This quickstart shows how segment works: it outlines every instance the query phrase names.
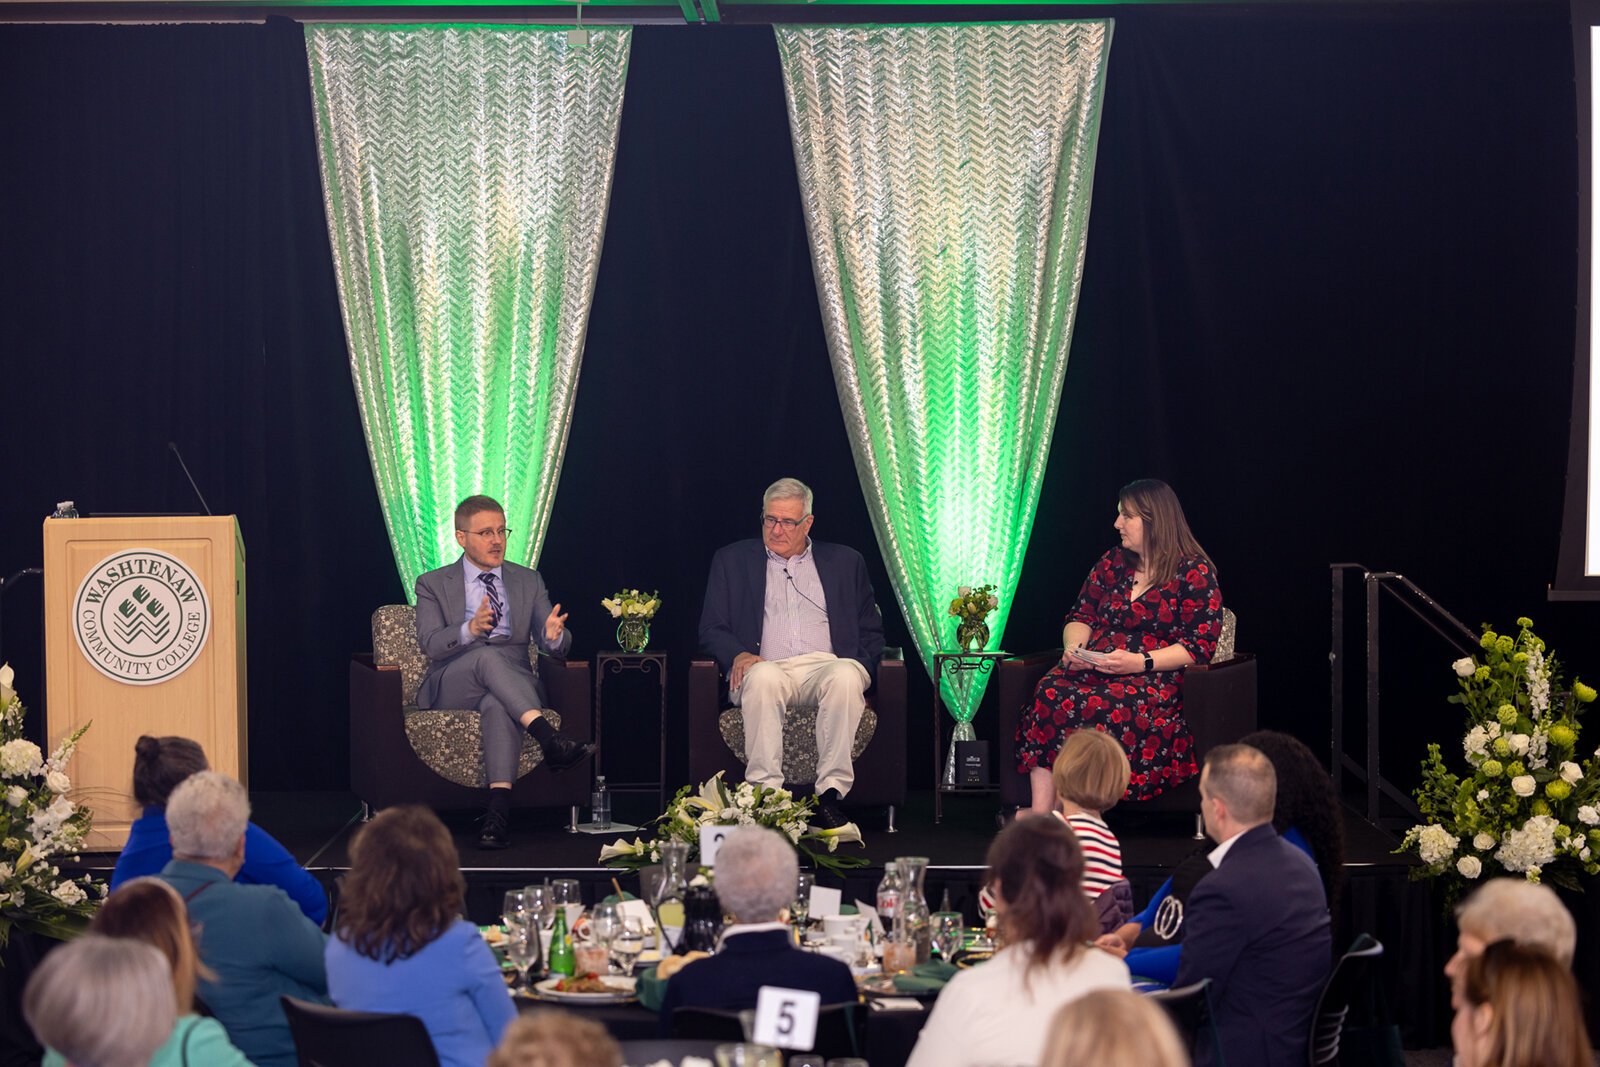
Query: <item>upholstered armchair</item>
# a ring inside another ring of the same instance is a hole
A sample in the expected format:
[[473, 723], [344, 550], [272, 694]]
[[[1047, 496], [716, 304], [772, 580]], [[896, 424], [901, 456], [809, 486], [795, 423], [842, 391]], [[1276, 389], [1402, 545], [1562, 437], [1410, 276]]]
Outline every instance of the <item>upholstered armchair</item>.
[[[475, 710], [421, 710], [414, 700], [428, 663], [416, 639], [415, 609], [408, 605], [385, 605], [372, 615], [373, 653], [353, 657], [350, 668], [350, 784], [367, 812], [401, 803], [418, 803], [441, 808], [481, 806], [485, 782], [479, 716]], [[585, 741], [592, 733], [590, 666], [587, 661], [562, 661], [540, 656], [530, 648], [530, 658], [552, 706], [547, 712], [550, 722], [570, 737]], [[525, 737], [511, 800], [517, 808], [571, 806], [574, 810], [588, 798], [590, 777], [579, 770], [558, 775], [533, 773], [544, 754], [532, 737]]]
[[[886, 806], [889, 832], [895, 831], [895, 808], [905, 802], [907, 774], [906, 735], [906, 671], [900, 648], [885, 648], [874, 688], [867, 693], [867, 704], [852, 747], [856, 781], [844, 801], [846, 808]], [[722, 770], [727, 781], [743, 781], [745, 758], [743, 717], [739, 708], [727, 705], [724, 682], [714, 660], [692, 660], [688, 677], [688, 720], [689, 770], [692, 783], [703, 782]], [[783, 767], [787, 785], [812, 785], [815, 781], [817, 755], [815, 741], [816, 707], [789, 707], [784, 726]]]
[[[1195, 741], [1197, 762], [1213, 747], [1234, 742], [1257, 728], [1257, 672], [1254, 654], [1236, 652], [1236, 619], [1232, 610], [1225, 610], [1223, 630], [1210, 664], [1185, 667], [1182, 711]], [[1022, 711], [1032, 704], [1034, 691], [1043, 675], [1061, 659], [1062, 648], [1002, 660], [998, 672], [999, 725], [997, 774], [1003, 806], [1024, 806], [1031, 802], [1028, 777], [1017, 773], [1015, 735]], [[1150, 800], [1123, 803], [1122, 808], [1143, 811], [1196, 811], [1199, 807], [1198, 776]]]

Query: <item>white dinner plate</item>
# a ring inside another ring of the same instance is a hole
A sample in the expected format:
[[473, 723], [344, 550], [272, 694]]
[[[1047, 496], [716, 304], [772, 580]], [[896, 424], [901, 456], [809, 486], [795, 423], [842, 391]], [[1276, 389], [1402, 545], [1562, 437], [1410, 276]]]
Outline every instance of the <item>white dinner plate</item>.
[[635, 995], [636, 980], [632, 977], [620, 976], [607, 976], [601, 979], [615, 991], [604, 993], [580, 993], [559, 991], [555, 987], [562, 979], [558, 977], [550, 977], [536, 983], [533, 988], [539, 996], [559, 1001], [602, 1003], [623, 1001], [632, 999]]

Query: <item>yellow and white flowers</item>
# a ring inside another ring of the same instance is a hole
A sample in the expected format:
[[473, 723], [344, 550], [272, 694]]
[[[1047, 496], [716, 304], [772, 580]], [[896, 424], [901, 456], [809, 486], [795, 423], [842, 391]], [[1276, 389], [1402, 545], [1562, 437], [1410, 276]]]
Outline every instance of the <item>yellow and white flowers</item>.
[[602, 599], [601, 604], [613, 618], [648, 621], [654, 618], [661, 605], [661, 601], [658, 590], [646, 594], [637, 589], [629, 589], [625, 588], [607, 598]]

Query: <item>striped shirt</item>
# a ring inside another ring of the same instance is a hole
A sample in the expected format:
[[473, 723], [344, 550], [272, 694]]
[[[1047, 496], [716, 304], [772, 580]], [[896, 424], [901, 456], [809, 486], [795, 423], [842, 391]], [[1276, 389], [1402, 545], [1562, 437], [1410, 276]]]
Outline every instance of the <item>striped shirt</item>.
[[804, 551], [787, 560], [767, 549], [766, 581], [760, 655], [763, 660], [776, 661], [807, 653], [833, 651], [824, 591], [814, 560], [809, 538]]
[[[1084, 873], [1081, 888], [1092, 903], [1109, 887], [1123, 878], [1119, 840], [1100, 818], [1087, 814], [1064, 816], [1058, 811], [1052, 811], [1052, 815], [1073, 830], [1084, 856]], [[988, 886], [980, 889], [979, 902], [980, 915], [986, 917], [994, 912], [994, 898]]]

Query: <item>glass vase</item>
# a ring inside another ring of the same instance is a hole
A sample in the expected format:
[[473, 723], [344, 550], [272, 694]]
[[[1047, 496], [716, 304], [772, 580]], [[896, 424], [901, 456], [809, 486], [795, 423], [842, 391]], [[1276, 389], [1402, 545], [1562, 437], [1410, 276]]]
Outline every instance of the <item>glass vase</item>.
[[983, 651], [989, 642], [990, 630], [983, 618], [965, 618], [959, 622], [956, 637], [957, 645], [962, 651], [969, 652]]
[[624, 652], [637, 653], [644, 651], [650, 638], [650, 625], [648, 620], [637, 618], [625, 618], [619, 624], [616, 634], [619, 646]]

